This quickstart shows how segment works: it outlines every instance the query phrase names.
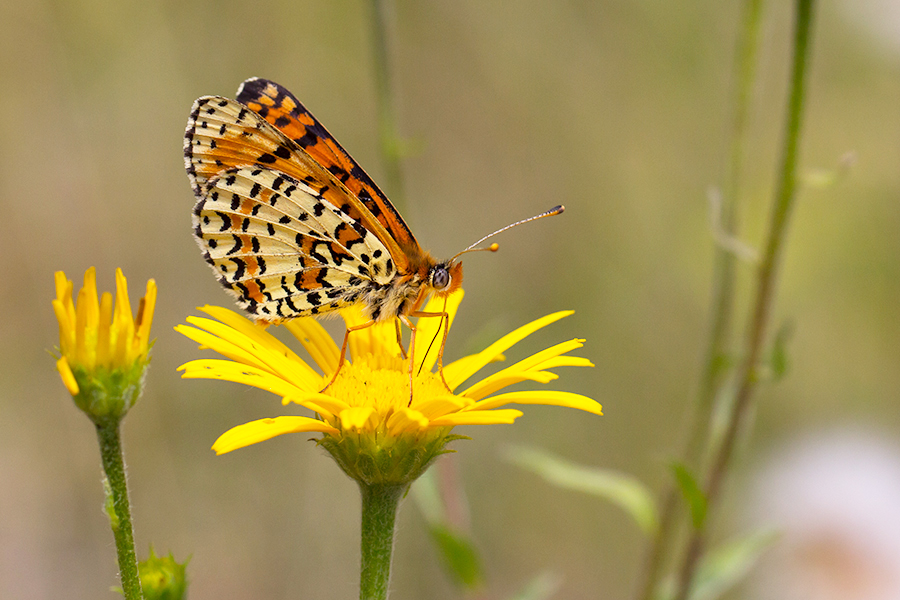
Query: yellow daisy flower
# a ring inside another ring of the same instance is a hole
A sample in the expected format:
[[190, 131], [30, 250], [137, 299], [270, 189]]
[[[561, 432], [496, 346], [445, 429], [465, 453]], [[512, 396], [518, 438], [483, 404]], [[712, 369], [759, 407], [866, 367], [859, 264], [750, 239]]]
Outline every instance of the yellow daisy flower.
[[57, 368], [65, 385], [75, 400], [76, 404], [96, 422], [107, 418], [121, 419], [134, 403], [140, 394], [144, 372], [149, 360], [149, 338], [157, 292], [155, 280], [148, 280], [146, 295], [140, 300], [137, 316], [133, 315], [128, 299], [127, 282], [120, 268], [116, 270], [116, 301], [114, 306], [112, 294], [107, 291], [98, 298], [95, 270], [92, 266], [85, 274], [83, 286], [78, 294], [77, 304], [73, 302], [73, 284], [61, 271], [55, 273], [56, 298], [51, 302], [59, 324], [60, 342]]
[[[413, 355], [416, 359], [410, 400], [408, 361], [402, 359], [394, 322], [377, 324], [350, 334], [349, 357], [329, 387], [323, 390], [339, 367], [339, 347], [314, 318], [301, 318], [283, 324], [298, 339], [321, 371], [315, 370], [280, 341], [244, 317], [224, 308], [207, 306], [200, 309], [213, 318], [187, 317], [188, 325], [178, 325], [175, 330], [228, 359], [200, 359], [181, 366], [184, 378], [222, 379], [254, 386], [282, 396], [284, 405], [293, 402], [314, 411], [317, 417], [285, 416], [257, 420], [229, 429], [212, 446], [218, 455], [290, 432], [323, 432], [319, 441], [351, 477], [367, 484], [401, 484], [413, 481], [443, 449], [446, 443], [461, 436], [450, 435], [454, 426], [511, 423], [523, 413], [505, 406], [511, 404], [539, 404], [571, 407], [601, 415], [601, 405], [586, 396], [562, 391], [524, 391], [496, 393], [524, 379], [547, 384], [558, 377], [548, 369], [563, 366], [593, 366], [587, 359], [567, 355], [583, 345], [581, 338], [560, 343], [497, 372], [461, 390], [456, 391], [485, 365], [502, 358], [505, 351], [532, 333], [572, 313], [568, 311], [553, 313], [519, 328], [479, 352], [445, 365], [442, 372], [449, 391], [434, 368], [438, 358], [440, 319], [428, 316], [419, 320]], [[461, 290], [446, 298], [429, 302], [425, 312], [439, 312], [446, 307], [451, 325], [463, 295]], [[366, 322], [359, 308], [340, 312], [348, 327]]]

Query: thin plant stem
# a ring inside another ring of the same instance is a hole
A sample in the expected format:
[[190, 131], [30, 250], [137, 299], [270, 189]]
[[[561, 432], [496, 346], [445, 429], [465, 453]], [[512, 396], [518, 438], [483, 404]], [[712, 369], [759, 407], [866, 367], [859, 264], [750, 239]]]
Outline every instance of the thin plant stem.
[[[686, 462], [696, 464], [702, 457], [716, 397], [729, 371], [731, 334], [733, 318], [735, 270], [737, 258], [731, 249], [716, 245], [712, 319], [700, 390], [698, 395], [695, 422], [686, 452]], [[755, 76], [762, 8], [762, 0], [746, 0], [744, 7], [742, 34], [736, 55], [735, 68], [738, 75], [733, 103], [734, 111], [731, 126], [731, 138], [728, 169], [723, 187], [720, 227], [726, 236], [738, 236], [738, 211], [741, 173], [746, 135], [746, 123]]]
[[[711, 321], [700, 384], [693, 411], [693, 421], [689, 430], [689, 439], [684, 455], [685, 464], [696, 467], [701, 459], [707, 437], [715, 399], [728, 371], [734, 302], [735, 254], [717, 243], [715, 249], [711, 311]], [[733, 90], [729, 158], [723, 188], [720, 227], [726, 236], [736, 236], [738, 229], [738, 207], [747, 117], [755, 76], [763, 0], [744, 0], [734, 62], [735, 84]], [[677, 537], [678, 493], [674, 484], [669, 484], [662, 495], [660, 524], [646, 556], [641, 584], [636, 599], [650, 600], [659, 584], [662, 568]]]
[[115, 519], [110, 514], [115, 541], [122, 588], [126, 600], [141, 600], [142, 594], [135, 551], [134, 539], [121, 441], [118, 420], [110, 420], [110, 422], [96, 425], [103, 467], [109, 487]]
[[360, 482], [360, 488], [362, 499], [360, 600], [386, 600], [388, 595], [395, 528], [395, 521], [398, 505], [409, 485], [368, 485]]
[[404, 196], [402, 172], [400, 161], [399, 140], [395, 107], [393, 99], [392, 77], [387, 44], [388, 35], [387, 30], [390, 17], [390, 9], [389, 0], [371, 0], [372, 10], [372, 31], [375, 83], [380, 144], [386, 175], [386, 188], [392, 199], [392, 203], [402, 212]]
[[[805, 96], [806, 73], [810, 60], [810, 36], [813, 22], [814, 0], [796, 0], [796, 11], [793, 41], [793, 60], [780, 173], [771, 215], [764, 253], [757, 273], [757, 287], [746, 339], [744, 359], [738, 374], [738, 383], [733, 405], [721, 443], [712, 457], [705, 482], [704, 491], [710, 510], [718, 501], [723, 481], [730, 465], [734, 450], [751, 405], [752, 397], [759, 379], [758, 367], [762, 355], [774, 300], [780, 258], [786, 239], [789, 220], [796, 198], [796, 172]], [[686, 600], [689, 596], [698, 563], [704, 551], [706, 539], [705, 527], [692, 531], [687, 544], [687, 549], [680, 572], [677, 599]]]

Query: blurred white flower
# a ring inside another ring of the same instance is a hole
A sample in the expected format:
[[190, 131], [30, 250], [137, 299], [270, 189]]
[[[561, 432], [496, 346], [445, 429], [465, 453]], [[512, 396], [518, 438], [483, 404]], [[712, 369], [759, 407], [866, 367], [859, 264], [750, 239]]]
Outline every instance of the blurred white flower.
[[896, 0], [845, 0], [838, 5], [843, 9], [846, 19], [859, 27], [866, 33], [868, 38], [874, 41], [896, 56], [900, 55], [900, 3]]
[[751, 597], [769, 600], [900, 600], [900, 445], [873, 433], [839, 431], [819, 434], [799, 441], [776, 455], [757, 476], [750, 510], [755, 527], [776, 527], [783, 535], [750, 577]]

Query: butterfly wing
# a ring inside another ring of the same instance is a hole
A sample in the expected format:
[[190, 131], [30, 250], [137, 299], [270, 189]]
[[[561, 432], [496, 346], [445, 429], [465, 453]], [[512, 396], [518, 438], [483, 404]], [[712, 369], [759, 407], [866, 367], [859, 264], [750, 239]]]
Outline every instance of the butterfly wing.
[[406, 254], [415, 255], [421, 251], [415, 237], [397, 210], [368, 175], [316, 118], [309, 112], [291, 92], [275, 82], [258, 78], [251, 78], [241, 84], [236, 99], [257, 113], [298, 145], [319, 164], [345, 185], [350, 192], [355, 195], [385, 228]]
[[372, 285], [387, 285], [396, 272], [387, 249], [376, 236], [368, 234], [359, 222], [327, 201], [316, 189], [285, 173], [263, 166], [253, 165], [226, 169], [203, 181], [203, 191], [194, 211], [195, 236], [223, 286], [235, 295], [239, 304], [259, 321], [276, 322], [289, 318], [325, 313], [352, 304]]
[[323, 201], [342, 212], [352, 221], [362, 226], [353, 229], [362, 237], [372, 233], [387, 249], [397, 270], [405, 273], [409, 267], [409, 256], [379, 219], [360, 198], [351, 192], [347, 186], [296, 143], [266, 121], [254, 111], [239, 102], [218, 96], [208, 96], [199, 98], [194, 104], [185, 135], [184, 149], [185, 165], [197, 199], [205, 198], [211, 179], [224, 170], [244, 166], [254, 166], [280, 172], [308, 187]]

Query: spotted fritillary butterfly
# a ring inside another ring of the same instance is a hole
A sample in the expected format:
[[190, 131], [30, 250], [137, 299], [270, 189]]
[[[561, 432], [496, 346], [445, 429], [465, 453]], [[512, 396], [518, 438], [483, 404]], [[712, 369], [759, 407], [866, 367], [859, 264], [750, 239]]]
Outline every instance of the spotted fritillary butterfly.
[[[436, 260], [421, 247], [399, 213], [366, 173], [290, 91], [271, 81], [252, 77], [240, 86], [235, 100], [219, 96], [203, 96], [193, 104], [184, 140], [185, 166], [197, 200], [194, 210], [194, 235], [222, 285], [235, 296], [239, 305], [258, 323], [276, 323], [298, 317], [324, 314], [359, 303], [373, 323], [398, 317], [416, 333], [408, 317], [424, 315], [419, 311], [430, 295], [446, 295], [459, 288], [463, 277], [459, 255], [472, 250], [489, 236], [447, 261]], [[562, 212], [561, 206], [521, 222]]]

